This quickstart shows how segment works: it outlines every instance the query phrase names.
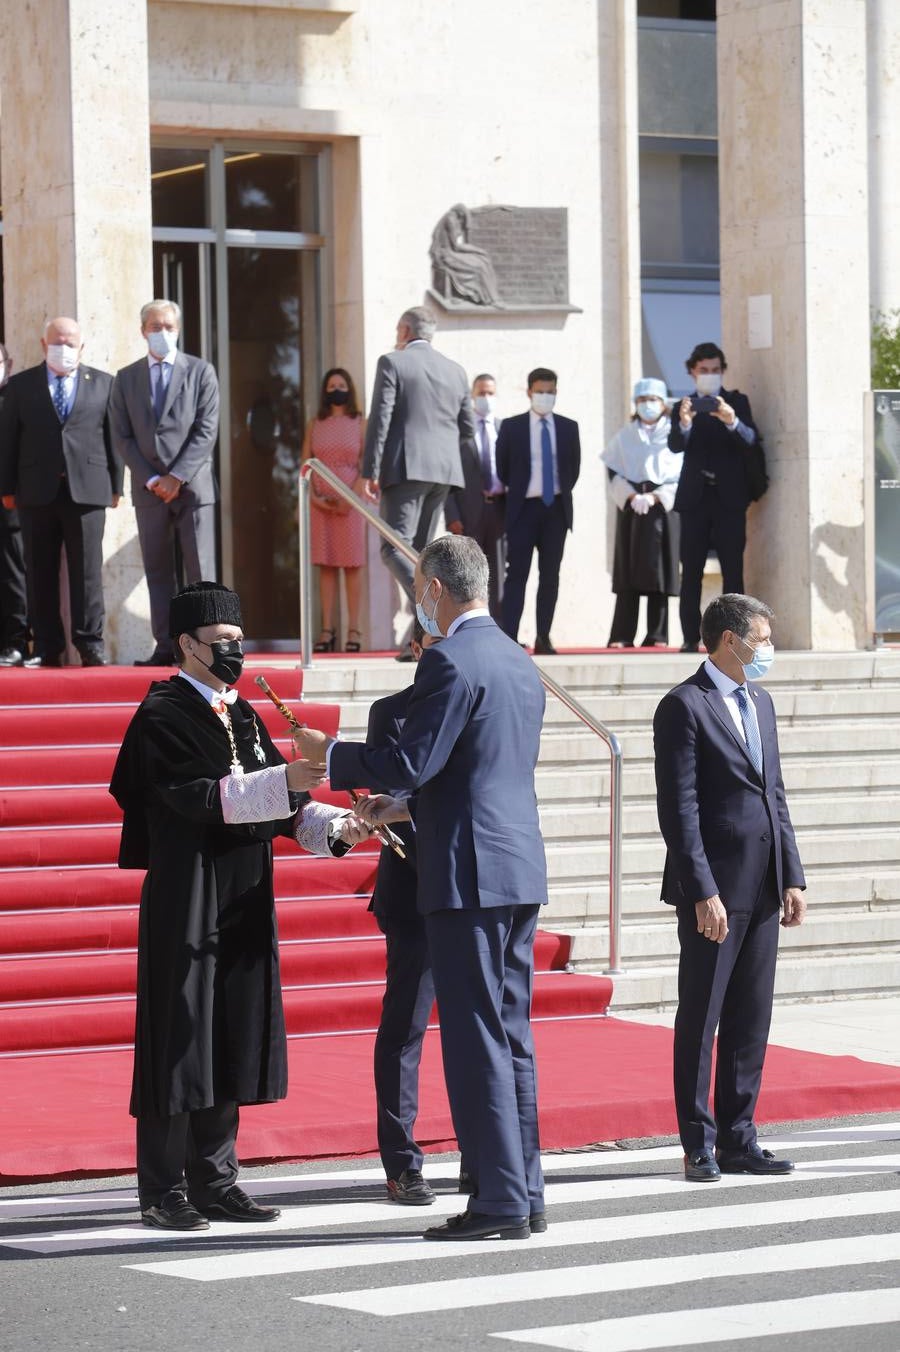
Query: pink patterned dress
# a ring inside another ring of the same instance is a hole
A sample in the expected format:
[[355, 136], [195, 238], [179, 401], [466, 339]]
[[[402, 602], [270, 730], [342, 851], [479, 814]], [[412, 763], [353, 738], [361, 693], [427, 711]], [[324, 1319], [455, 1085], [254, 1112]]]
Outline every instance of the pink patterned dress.
[[[311, 548], [313, 564], [342, 568], [362, 567], [366, 559], [364, 519], [350, 508], [343, 516], [317, 508], [315, 499], [329, 496], [329, 485], [313, 474], [311, 512]], [[361, 417], [353, 418], [341, 415], [314, 421], [311, 437], [311, 454], [325, 464], [347, 484], [352, 486], [359, 474], [363, 421]]]

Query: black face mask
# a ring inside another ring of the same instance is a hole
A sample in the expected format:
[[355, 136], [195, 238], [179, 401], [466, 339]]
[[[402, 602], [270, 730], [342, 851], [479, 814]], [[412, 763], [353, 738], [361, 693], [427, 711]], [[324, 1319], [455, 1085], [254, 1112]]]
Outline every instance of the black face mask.
[[334, 389], [326, 393], [325, 398], [325, 402], [329, 405], [342, 406], [347, 404], [349, 400], [349, 391], [341, 389]]
[[198, 655], [198, 661], [208, 669], [211, 675], [229, 685], [235, 684], [242, 674], [244, 660], [242, 640], [220, 640], [207, 644], [213, 655], [213, 662], [207, 665]]

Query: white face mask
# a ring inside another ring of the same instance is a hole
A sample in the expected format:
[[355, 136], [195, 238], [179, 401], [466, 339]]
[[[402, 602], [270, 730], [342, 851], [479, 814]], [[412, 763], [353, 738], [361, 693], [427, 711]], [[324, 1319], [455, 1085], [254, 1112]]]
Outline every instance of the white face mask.
[[47, 364], [56, 374], [68, 375], [77, 367], [79, 360], [79, 349], [63, 344], [48, 344], [46, 355]]
[[554, 407], [556, 399], [556, 393], [536, 392], [531, 395], [531, 406], [536, 415], [543, 416], [550, 414]]
[[664, 410], [661, 401], [654, 399], [642, 399], [637, 401], [636, 407], [638, 415], [642, 421], [649, 423], [655, 423], [662, 415]]
[[178, 343], [178, 333], [175, 331], [165, 330], [153, 331], [146, 335], [149, 351], [155, 357], [162, 359], [176, 351]]
[[698, 373], [695, 379], [696, 388], [699, 394], [709, 396], [717, 396], [722, 388], [722, 384], [721, 373]]
[[495, 407], [495, 396], [491, 395], [480, 395], [473, 398], [473, 406], [476, 413], [482, 418], [486, 418], [492, 415]]

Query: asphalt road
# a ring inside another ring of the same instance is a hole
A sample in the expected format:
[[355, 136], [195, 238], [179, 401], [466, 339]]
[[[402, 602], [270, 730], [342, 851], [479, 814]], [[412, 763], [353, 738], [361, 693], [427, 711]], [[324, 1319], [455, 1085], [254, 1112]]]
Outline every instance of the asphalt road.
[[777, 1179], [728, 1178], [714, 1185], [685, 1184], [676, 1145], [653, 1142], [546, 1156], [549, 1232], [526, 1241], [436, 1244], [420, 1240], [423, 1226], [464, 1207], [455, 1191], [456, 1160], [430, 1156], [425, 1171], [441, 1195], [431, 1209], [401, 1208], [386, 1202], [379, 1169], [370, 1161], [273, 1166], [241, 1175], [247, 1190], [285, 1209], [275, 1226], [214, 1225], [209, 1232], [172, 1238], [138, 1224], [133, 1180], [109, 1179], [0, 1190], [0, 1352], [154, 1352], [171, 1347], [188, 1352], [272, 1352], [298, 1348], [324, 1352], [442, 1352], [446, 1349], [561, 1348], [590, 1352], [636, 1352], [704, 1345], [730, 1352], [899, 1352], [900, 1339], [900, 1121], [870, 1116], [769, 1131], [767, 1141], [798, 1164], [794, 1176]]

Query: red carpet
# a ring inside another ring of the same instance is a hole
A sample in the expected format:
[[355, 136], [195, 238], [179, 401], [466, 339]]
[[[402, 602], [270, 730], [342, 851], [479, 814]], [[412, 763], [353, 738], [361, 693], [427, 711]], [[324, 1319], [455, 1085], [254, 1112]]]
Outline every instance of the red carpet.
[[[127, 1113], [131, 1068], [130, 1050], [9, 1059], [0, 1062], [3, 1090], [0, 1100], [0, 1180], [5, 1183], [73, 1174], [132, 1172], [134, 1167], [133, 1124]], [[542, 1141], [546, 1149], [675, 1132], [671, 1096], [671, 1030], [606, 1018], [536, 1022]], [[371, 1083], [372, 1035], [298, 1038], [290, 1043], [291, 1087], [287, 1101], [243, 1110], [240, 1141], [243, 1162], [375, 1153], [374, 1104]], [[851, 1057], [829, 1057], [774, 1047], [769, 1050], [758, 1116], [760, 1123], [870, 1112], [900, 1111], [900, 1069], [864, 1062]], [[421, 1075], [420, 1141], [432, 1151], [455, 1148], [441, 1073], [438, 1035], [428, 1034]]]

